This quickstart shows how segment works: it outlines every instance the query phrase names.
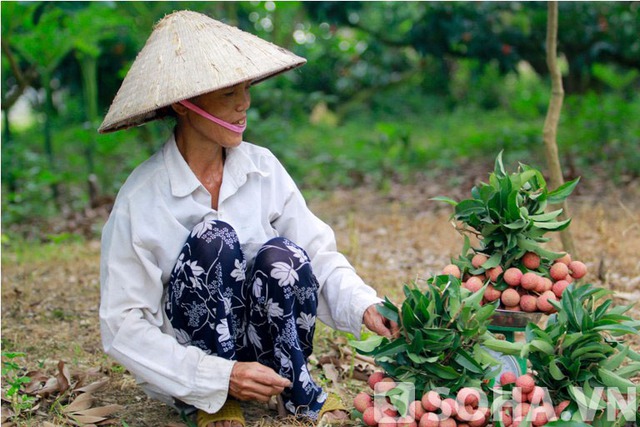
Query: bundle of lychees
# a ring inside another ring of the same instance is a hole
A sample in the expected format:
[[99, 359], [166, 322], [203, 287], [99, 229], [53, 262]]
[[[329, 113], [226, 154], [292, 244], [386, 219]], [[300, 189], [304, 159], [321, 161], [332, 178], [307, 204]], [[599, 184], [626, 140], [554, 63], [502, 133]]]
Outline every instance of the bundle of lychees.
[[[566, 183], [553, 191], [549, 191], [541, 171], [520, 163], [517, 172], [509, 174], [504, 170], [501, 152], [496, 159], [494, 171], [489, 175], [489, 183], [482, 182], [471, 190], [472, 197], [458, 202], [446, 197], [438, 197], [434, 199], [447, 202], [454, 206], [452, 217], [465, 239], [462, 254], [443, 269], [442, 274], [450, 274], [463, 280], [463, 287], [475, 292], [488, 283], [484, 296], [485, 302], [499, 301], [500, 309], [550, 313], [555, 310], [549, 300], [559, 301], [565, 288], [572, 282], [585, 276], [587, 269], [583, 262], [571, 259], [570, 254], [553, 252], [543, 247], [550, 239], [544, 236], [548, 232], [561, 231], [570, 225], [570, 219], [558, 220], [562, 209], [546, 212], [547, 205], [561, 203], [570, 195], [577, 184], [578, 179]], [[477, 238], [478, 246], [472, 247], [470, 236]]]

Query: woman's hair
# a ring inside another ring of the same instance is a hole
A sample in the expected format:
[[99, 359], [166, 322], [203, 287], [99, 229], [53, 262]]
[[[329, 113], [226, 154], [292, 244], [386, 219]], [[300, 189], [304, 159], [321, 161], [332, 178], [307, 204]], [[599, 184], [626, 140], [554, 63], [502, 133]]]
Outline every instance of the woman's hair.
[[159, 119], [163, 119], [168, 117], [170, 118], [177, 119], [177, 114], [171, 106], [171, 105], [157, 109], [157, 116]]

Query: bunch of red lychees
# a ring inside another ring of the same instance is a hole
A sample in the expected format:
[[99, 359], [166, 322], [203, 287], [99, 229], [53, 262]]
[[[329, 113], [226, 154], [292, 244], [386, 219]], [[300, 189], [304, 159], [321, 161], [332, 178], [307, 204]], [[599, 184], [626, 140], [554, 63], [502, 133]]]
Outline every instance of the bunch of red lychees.
[[[575, 280], [581, 279], [587, 272], [586, 266], [582, 261], [572, 260], [570, 255], [566, 253], [552, 262], [542, 263], [541, 257], [533, 252], [526, 252], [520, 260], [517, 267], [513, 265], [505, 270], [500, 266], [485, 269], [483, 273], [473, 275], [465, 273], [463, 279], [462, 286], [473, 292], [477, 292], [487, 283], [483, 299], [486, 303], [499, 301], [499, 308], [504, 310], [551, 313], [555, 312], [555, 307], [548, 301], [559, 301], [566, 287]], [[486, 263], [488, 259], [487, 254], [477, 253], [470, 259], [475, 271], [482, 270], [482, 265]], [[454, 264], [449, 264], [442, 270], [442, 274], [449, 274], [461, 279], [462, 274], [459, 267]]]
[[365, 391], [358, 393], [354, 399], [354, 407], [360, 414], [365, 425], [381, 427], [482, 427], [498, 422], [505, 427], [517, 427], [525, 420], [529, 420], [532, 426], [539, 427], [558, 419], [570, 402], [564, 401], [554, 406], [549, 395], [544, 388], [537, 386], [533, 375], [525, 374], [517, 377], [511, 372], [504, 372], [499, 379], [500, 387], [496, 386], [494, 397], [490, 402], [488, 396], [478, 388], [464, 387], [455, 393], [441, 394], [442, 390], [430, 390], [408, 403], [406, 412], [402, 415], [387, 396], [397, 385], [393, 379], [378, 371], [373, 373], [369, 378], [368, 383], [374, 394]]

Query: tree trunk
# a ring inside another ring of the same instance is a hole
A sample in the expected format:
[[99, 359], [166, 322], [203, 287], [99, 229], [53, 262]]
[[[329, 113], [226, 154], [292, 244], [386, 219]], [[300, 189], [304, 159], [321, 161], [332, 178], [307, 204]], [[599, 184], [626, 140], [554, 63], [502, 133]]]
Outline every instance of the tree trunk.
[[[15, 170], [19, 170], [15, 163], [16, 162], [11, 130], [10, 127], [10, 120], [9, 118], [10, 108], [6, 108], [3, 112], [3, 127], [3, 139], [2, 141], [5, 155], [8, 154], [8, 156], [11, 160], [11, 167], [7, 168], [9, 172], [6, 172], [6, 183], [10, 195], [16, 194], [18, 191]], [[8, 201], [12, 205], [14, 202], [14, 198], [9, 196]]]
[[[546, 158], [549, 170], [551, 187], [555, 189], [562, 185], [564, 181], [558, 154], [557, 139], [557, 129], [563, 102], [564, 93], [561, 74], [557, 60], [558, 5], [556, 1], [550, 1], [548, 7], [546, 46], [546, 55], [551, 81], [551, 94], [548, 111], [544, 123], [543, 136]], [[577, 254], [569, 228], [560, 232], [564, 250], [576, 258]], [[566, 200], [562, 203], [563, 212], [560, 218], [565, 219], [569, 217], [568, 204]]]
[[[78, 53], [77, 56], [81, 68], [84, 98], [85, 118], [90, 129], [94, 129], [98, 118], [98, 98], [97, 75], [97, 58], [89, 54]], [[96, 142], [95, 132], [90, 132], [90, 136], [85, 149], [85, 154], [87, 165], [88, 173], [92, 174], [95, 168], [94, 161]]]
[[49, 169], [53, 176], [53, 180], [50, 184], [55, 207], [60, 211], [62, 204], [60, 190], [60, 185], [58, 177], [53, 144], [52, 127], [52, 121], [55, 114], [55, 109], [53, 103], [53, 97], [51, 85], [51, 75], [48, 71], [42, 73], [42, 82], [45, 90], [44, 111], [45, 115], [44, 120], [44, 148], [49, 164]]
[[[81, 69], [83, 87], [85, 118], [89, 129], [93, 130], [97, 127], [98, 113], [98, 94], [97, 71], [97, 57], [88, 53], [77, 52], [76, 56], [80, 65]], [[95, 205], [95, 199], [98, 195], [94, 192], [97, 178], [95, 175], [95, 154], [97, 142], [96, 140], [97, 132], [89, 132], [88, 138], [85, 148], [85, 157], [87, 165], [87, 180], [89, 201], [91, 206]]]

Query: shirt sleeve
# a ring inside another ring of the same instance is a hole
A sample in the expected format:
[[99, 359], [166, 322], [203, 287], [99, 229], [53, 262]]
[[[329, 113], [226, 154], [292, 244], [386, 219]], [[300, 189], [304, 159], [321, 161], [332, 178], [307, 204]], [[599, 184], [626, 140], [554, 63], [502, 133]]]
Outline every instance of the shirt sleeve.
[[358, 339], [362, 328], [364, 311], [373, 304], [381, 302], [374, 289], [366, 284], [356, 272], [345, 256], [338, 252], [334, 232], [329, 226], [312, 213], [294, 182], [279, 161], [275, 175], [277, 182], [274, 198], [279, 201], [272, 223], [280, 235], [289, 239], [304, 249], [310, 257], [313, 271], [320, 284], [319, 299], [317, 313], [319, 320], [333, 328], [354, 334]]
[[166, 394], [208, 412], [216, 412], [226, 400], [231, 372], [234, 362], [221, 358], [208, 355], [197, 347], [180, 345], [172, 335], [163, 332], [164, 312], [162, 305], [164, 293], [160, 270], [152, 253], [137, 239], [127, 206], [117, 206], [104, 228], [102, 237], [100, 322], [103, 345], [106, 353], [113, 357], [140, 380], [146, 382]]

